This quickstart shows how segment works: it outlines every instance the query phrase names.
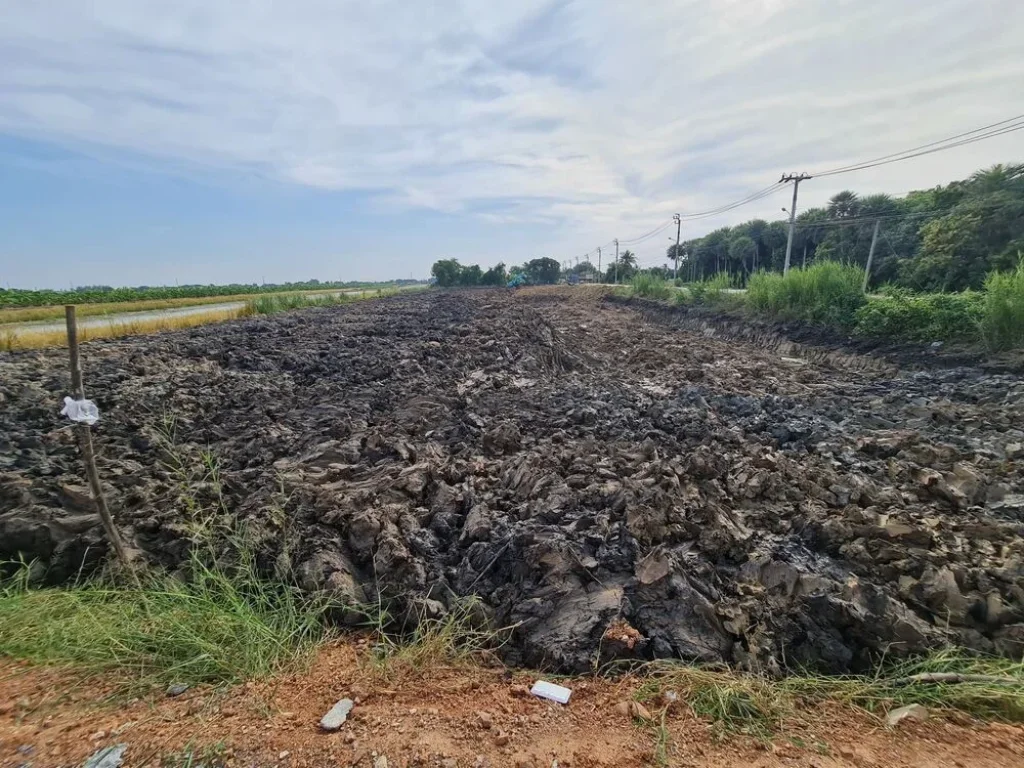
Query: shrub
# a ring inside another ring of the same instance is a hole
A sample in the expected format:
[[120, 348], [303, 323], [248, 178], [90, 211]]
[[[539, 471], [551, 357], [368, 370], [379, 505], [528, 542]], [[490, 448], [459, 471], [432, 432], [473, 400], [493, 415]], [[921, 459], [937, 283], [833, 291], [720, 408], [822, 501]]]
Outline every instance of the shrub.
[[736, 279], [727, 272], [720, 272], [710, 278], [688, 284], [686, 288], [686, 294], [680, 294], [678, 298], [679, 303], [691, 303], [705, 305], [713, 305], [722, 303], [728, 295], [725, 290], [735, 287]]
[[1024, 346], [1024, 259], [1015, 270], [1008, 272], [991, 272], [986, 279], [981, 324], [981, 333], [986, 343], [991, 349], [998, 350]]
[[883, 297], [871, 299], [856, 311], [856, 332], [860, 335], [926, 342], [931, 341], [978, 340], [983, 307], [983, 295], [969, 291], [945, 295], [940, 293], [915, 295], [904, 292], [893, 291]]
[[794, 268], [785, 276], [777, 273], [759, 272], [751, 276], [748, 282], [747, 303], [754, 311], [782, 319], [797, 320], [849, 329], [855, 324], [857, 311], [866, 301], [861, 288], [863, 273], [860, 268], [829, 261], [821, 261], [804, 268]]
[[668, 300], [674, 291], [668, 282], [659, 276], [651, 273], [642, 272], [637, 274], [632, 278], [631, 285], [634, 294], [657, 300]]

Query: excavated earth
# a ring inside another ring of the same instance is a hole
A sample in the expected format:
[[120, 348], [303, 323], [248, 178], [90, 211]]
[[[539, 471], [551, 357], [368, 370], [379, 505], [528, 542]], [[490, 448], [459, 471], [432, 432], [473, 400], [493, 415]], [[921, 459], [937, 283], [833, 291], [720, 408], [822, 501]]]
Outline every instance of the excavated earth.
[[[439, 616], [478, 594], [478, 617], [513, 630], [503, 650], [509, 663], [577, 672], [620, 658], [682, 657], [774, 672], [805, 665], [833, 673], [865, 668], [878, 659], [951, 644], [1020, 658], [1024, 646], [1024, 379], [968, 367], [898, 367], [882, 358], [838, 353], [681, 321], [673, 310], [647, 311], [581, 288], [521, 291], [429, 292], [84, 346], [86, 388], [103, 414], [93, 433], [111, 507], [127, 541], [151, 561], [172, 569], [182, 566], [193, 543], [213, 531], [244, 531], [267, 572], [291, 571], [302, 586], [360, 604], [384, 601], [412, 616]], [[33, 578], [56, 584], [96, 567], [107, 554], [72, 432], [58, 412], [69, 385], [63, 350], [0, 356], [0, 559], [34, 560]]]

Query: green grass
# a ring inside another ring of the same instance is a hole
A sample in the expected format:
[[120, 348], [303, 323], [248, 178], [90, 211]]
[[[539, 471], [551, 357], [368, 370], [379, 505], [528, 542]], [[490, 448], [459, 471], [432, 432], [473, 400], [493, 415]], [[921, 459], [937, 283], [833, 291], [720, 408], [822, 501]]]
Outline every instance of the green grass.
[[[678, 293], [676, 299], [678, 304], [692, 304], [712, 306], [721, 305], [734, 299], [735, 294], [728, 293], [727, 290], [736, 287], [736, 279], [727, 272], [720, 272], [704, 280], [691, 283], [686, 286], [685, 290]], [[735, 301], [742, 301], [742, 297], [737, 297]]]
[[787, 275], [771, 272], [758, 272], [749, 278], [745, 302], [752, 311], [779, 319], [799, 321], [842, 328], [851, 328], [855, 322], [855, 312], [867, 301], [861, 289], [863, 273], [859, 268], [830, 261], [822, 261], [805, 268], [792, 268]]
[[325, 617], [331, 606], [326, 601], [307, 598], [291, 585], [266, 581], [258, 575], [252, 557], [243, 557], [230, 567], [212, 567], [195, 554], [189, 562], [186, 581], [155, 572], [130, 585], [99, 579], [66, 588], [29, 589], [17, 578], [8, 581], [0, 593], [0, 654], [37, 663], [67, 665], [126, 687], [186, 683], [228, 683], [271, 675], [304, 658], [326, 635]]
[[999, 350], [1024, 347], [1024, 259], [1022, 259], [1015, 270], [1008, 272], [993, 272], [988, 275], [985, 286], [981, 332], [986, 343], [990, 349]]
[[667, 300], [672, 296], [675, 291], [670, 283], [657, 275], [642, 272], [635, 275], [632, 279], [631, 284], [632, 290], [634, 295], [661, 301]]
[[494, 661], [494, 653], [508, 640], [514, 627], [493, 630], [485, 620], [480, 601], [475, 596], [457, 599], [442, 617], [430, 617], [422, 614], [410, 616], [403, 622], [398, 622], [381, 600], [360, 610], [366, 617], [365, 626], [373, 630], [375, 643], [370, 662], [375, 673], [388, 680], [426, 673], [439, 666], [446, 666], [477, 663], [483, 660]]
[[888, 338], [914, 342], [951, 341], [978, 342], [981, 338], [981, 327], [985, 298], [982, 294], [970, 291], [954, 294], [915, 294], [897, 290], [876, 298], [871, 298], [856, 311], [855, 333], [862, 336]]
[[[908, 704], [921, 704], [935, 710], [959, 710], [978, 717], [1013, 722], [1024, 722], [1024, 662], [993, 657], [972, 655], [956, 650], [943, 650], [925, 657], [883, 665], [874, 675], [852, 676], [821, 676], [796, 674], [779, 680], [733, 671], [690, 666], [675, 662], [653, 662], [645, 667], [646, 675], [636, 695], [640, 701], [657, 701], [670, 690], [698, 716], [707, 719], [721, 732], [740, 733], [765, 739], [779, 732], [787, 718], [797, 717], [800, 709], [811, 710], [822, 701], [834, 701], [857, 707], [880, 717], [890, 710]], [[967, 677], [959, 682], [935, 682], [921, 677], [935, 673], [951, 673]]]

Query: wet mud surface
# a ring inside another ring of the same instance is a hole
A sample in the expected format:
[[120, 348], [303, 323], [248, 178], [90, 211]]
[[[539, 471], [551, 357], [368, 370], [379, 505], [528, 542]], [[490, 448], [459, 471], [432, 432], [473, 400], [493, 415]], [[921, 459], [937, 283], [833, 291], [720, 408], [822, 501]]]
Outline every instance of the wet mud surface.
[[[1024, 379], [965, 366], [906, 371], [867, 358], [787, 354], [777, 346], [679, 328], [671, 317], [609, 302], [586, 290], [535, 290], [518, 292], [431, 292], [83, 347], [86, 387], [103, 414], [93, 433], [111, 506], [128, 542], [170, 569], [181, 565], [198, 530], [242, 520], [267, 572], [291, 570], [307, 590], [327, 590], [357, 603], [386, 599], [416, 615], [442, 615], [463, 595], [480, 595], [480, 612], [496, 626], [516, 626], [503, 651], [508, 662], [578, 672], [620, 658], [681, 657], [774, 672], [802, 665], [833, 673], [866, 668], [880, 657], [911, 653], [951, 643], [1020, 658], [1024, 645]], [[0, 355], [0, 559], [38, 559], [32, 573], [41, 581], [61, 582], [95, 566], [106, 553], [72, 433], [58, 413], [69, 383], [64, 352]]]

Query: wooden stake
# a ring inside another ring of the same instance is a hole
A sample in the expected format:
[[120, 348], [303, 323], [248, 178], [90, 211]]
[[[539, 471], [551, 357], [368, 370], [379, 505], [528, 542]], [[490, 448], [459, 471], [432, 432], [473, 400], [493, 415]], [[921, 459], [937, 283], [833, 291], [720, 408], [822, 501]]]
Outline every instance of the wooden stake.
[[[129, 559], [105, 500], [96, 463], [89, 424], [76, 423], [75, 428], [77, 432], [91, 490], [108, 538], [121, 564], [127, 566]], [[75, 397], [79, 400], [85, 399], [77, 336], [76, 307], [72, 305], [65, 305], [67, 335], [70, 360], [72, 389]]]

